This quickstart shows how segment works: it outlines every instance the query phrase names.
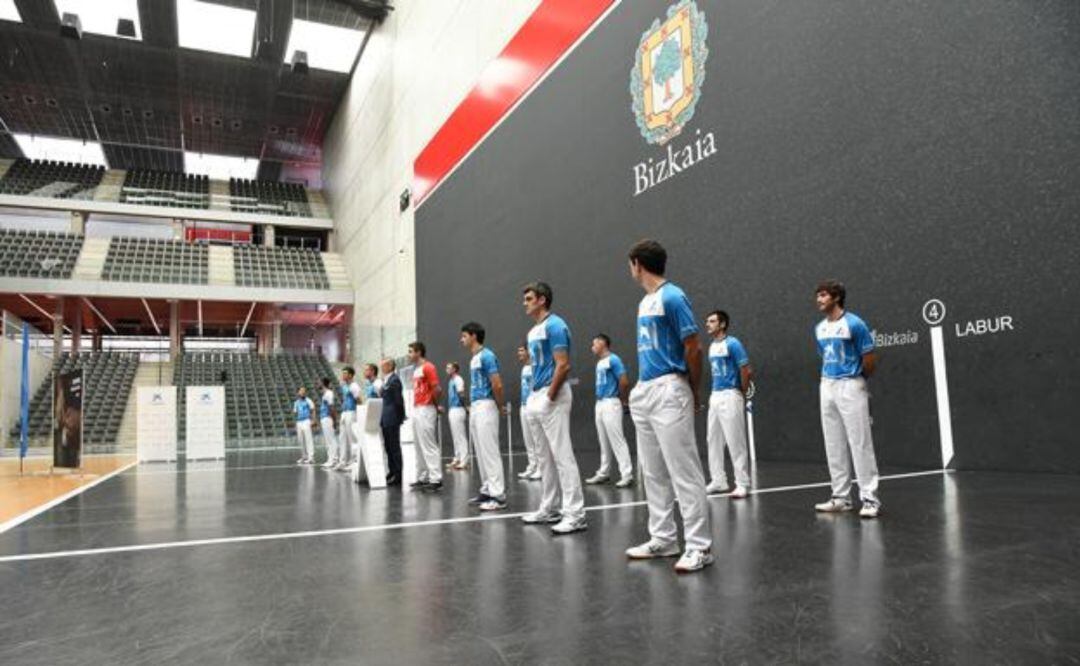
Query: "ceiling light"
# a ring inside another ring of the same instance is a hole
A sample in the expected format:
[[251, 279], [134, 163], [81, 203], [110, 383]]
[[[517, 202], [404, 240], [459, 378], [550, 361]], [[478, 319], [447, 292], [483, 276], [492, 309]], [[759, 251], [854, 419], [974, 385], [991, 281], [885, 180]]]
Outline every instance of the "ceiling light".
[[196, 0], [177, 0], [177, 9], [179, 44], [182, 47], [245, 57], [251, 57], [256, 14], [254, 11]]
[[19, 12], [15, 4], [14, 0], [0, 0], [0, 20], [5, 20], [18, 22], [22, 22]]
[[259, 159], [255, 158], [250, 158], [190, 152], [185, 152], [185, 173], [203, 174], [215, 179], [226, 180], [230, 178], [254, 179], [257, 172]]
[[364, 36], [363, 31], [293, 18], [288, 45], [285, 51], [284, 61], [289, 62], [297, 50], [306, 52], [308, 65], [312, 68], [346, 73], [350, 72]]
[[12, 134], [25, 157], [30, 159], [49, 160], [107, 166], [101, 144], [96, 142], [87, 142], [82, 140], [36, 136], [25, 134]]
[[[118, 37], [141, 39], [141, 30], [137, 0], [54, 0], [58, 15], [69, 13], [79, 15], [82, 32]], [[131, 36], [117, 34], [119, 21], [125, 19], [132, 23], [135, 33]]]

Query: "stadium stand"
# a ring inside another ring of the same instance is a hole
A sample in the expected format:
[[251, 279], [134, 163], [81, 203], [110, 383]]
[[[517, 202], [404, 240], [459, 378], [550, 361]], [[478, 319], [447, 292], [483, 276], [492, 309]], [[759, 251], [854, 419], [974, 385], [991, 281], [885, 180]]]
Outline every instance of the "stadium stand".
[[305, 187], [299, 184], [270, 181], [258, 181], [232, 178], [228, 181], [231, 200], [231, 209], [235, 211], [290, 216], [309, 216], [311, 212]]
[[209, 250], [208, 245], [181, 241], [121, 237], [112, 237], [102, 273], [102, 279], [112, 281], [162, 283], [207, 284], [209, 273]]
[[178, 388], [178, 438], [183, 442], [186, 430], [186, 401], [183, 396], [186, 386], [224, 385], [226, 396], [226, 436], [228, 442], [279, 437], [292, 434], [288, 426], [292, 413], [291, 407], [296, 391], [300, 385], [305, 385], [312, 396], [321, 377], [334, 377], [334, 371], [322, 355], [305, 353], [283, 353], [272, 355], [220, 352], [189, 352], [180, 356], [174, 370], [173, 382]]
[[83, 236], [74, 234], [55, 232], [20, 230], [0, 230], [0, 275], [11, 277], [65, 279], [69, 279], [76, 264], [83, 241]]
[[93, 197], [94, 190], [99, 184], [105, 172], [105, 167], [100, 166], [20, 158], [14, 161], [8, 170], [0, 180], [0, 194], [27, 195], [71, 199], [88, 199]]
[[330, 283], [320, 253], [312, 249], [266, 247], [246, 245], [239, 245], [234, 248], [234, 261], [235, 281], [238, 286], [302, 289], [330, 289]]
[[120, 202], [136, 204], [195, 209], [205, 209], [210, 207], [210, 182], [208, 176], [150, 170], [127, 170], [120, 195]]

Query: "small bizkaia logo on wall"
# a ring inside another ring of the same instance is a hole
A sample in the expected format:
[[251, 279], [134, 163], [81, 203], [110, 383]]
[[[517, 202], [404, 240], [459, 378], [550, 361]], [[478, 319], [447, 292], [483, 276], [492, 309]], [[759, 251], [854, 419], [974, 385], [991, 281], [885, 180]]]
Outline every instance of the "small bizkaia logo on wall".
[[666, 147], [666, 154], [659, 159], [650, 158], [633, 166], [636, 196], [716, 153], [715, 139], [711, 131], [703, 135], [697, 130], [692, 142], [678, 148], [669, 143], [680, 134], [695, 112], [705, 74], [705, 63], [708, 53], [706, 38], [708, 27], [703, 14], [692, 0], [682, 0], [668, 8], [665, 21], [656, 20], [643, 34], [636, 51], [630, 86], [633, 110], [638, 128], [648, 143]]

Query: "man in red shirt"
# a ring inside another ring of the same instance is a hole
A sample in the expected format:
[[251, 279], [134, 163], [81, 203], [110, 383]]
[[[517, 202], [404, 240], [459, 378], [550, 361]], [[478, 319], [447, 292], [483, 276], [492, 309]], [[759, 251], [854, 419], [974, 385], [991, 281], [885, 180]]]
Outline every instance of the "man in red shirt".
[[437, 422], [436, 406], [441, 395], [441, 386], [435, 365], [425, 359], [426, 347], [421, 341], [409, 343], [408, 350], [408, 360], [414, 366], [413, 385], [414, 408], [412, 416], [416, 445], [416, 461], [417, 479], [410, 487], [421, 490], [438, 490], [442, 488], [441, 453], [436, 434]]

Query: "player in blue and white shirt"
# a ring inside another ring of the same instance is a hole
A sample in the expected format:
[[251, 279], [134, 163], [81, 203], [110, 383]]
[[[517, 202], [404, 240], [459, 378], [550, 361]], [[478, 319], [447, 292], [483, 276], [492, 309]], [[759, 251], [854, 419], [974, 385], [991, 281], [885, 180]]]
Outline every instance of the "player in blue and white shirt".
[[849, 512], [853, 507], [850, 497], [852, 481], [852, 465], [858, 481], [862, 505], [860, 517], [877, 518], [881, 506], [877, 494], [879, 478], [872, 438], [869, 408], [869, 395], [866, 380], [873, 372], [876, 362], [873, 337], [867, 324], [860, 318], [844, 309], [846, 290], [843, 284], [834, 280], [825, 280], [817, 286], [815, 294], [817, 309], [826, 316], [814, 329], [815, 342], [822, 362], [820, 393], [821, 420], [832, 485], [831, 499], [814, 506], [818, 512]]
[[712, 538], [703, 471], [696, 444], [694, 421], [701, 375], [701, 350], [697, 325], [689, 300], [682, 290], [664, 278], [667, 258], [666, 250], [655, 240], [644, 240], [634, 244], [629, 253], [630, 276], [647, 292], [639, 305], [637, 319], [639, 382], [630, 393], [630, 408], [637, 432], [637, 441], [649, 513], [649, 541], [625, 551], [630, 559], [646, 559], [679, 555], [678, 535], [674, 514], [676, 499], [683, 519], [686, 549], [674, 567], [677, 572], [696, 572], [715, 561], [711, 551]]
[[523, 480], [540, 480], [539, 465], [535, 442], [527, 420], [526, 407], [528, 398], [532, 391], [533, 374], [527, 344], [521, 344], [517, 350], [517, 357], [522, 366], [520, 377], [520, 393], [519, 420], [522, 431], [524, 446], [527, 458], [527, 466], [517, 477]]
[[382, 380], [378, 377], [379, 369], [375, 364], [367, 363], [364, 369], [364, 377], [365, 381], [364, 394], [365, 400], [376, 399], [381, 397]]
[[629, 391], [629, 382], [625, 368], [620, 357], [610, 351], [610, 337], [600, 332], [593, 338], [591, 350], [599, 359], [596, 366], [596, 384], [595, 424], [601, 451], [600, 467], [594, 475], [586, 480], [586, 484], [603, 484], [611, 480], [612, 457], [618, 462], [620, 479], [615, 486], [622, 488], [630, 487], [633, 483], [633, 467], [629, 449], [623, 430], [623, 414]]
[[479, 475], [481, 483], [478, 495], [469, 501], [484, 512], [506, 509], [505, 478], [499, 444], [500, 414], [506, 414], [503, 386], [498, 361], [494, 353], [484, 345], [486, 334], [484, 327], [476, 322], [468, 322], [461, 327], [460, 342], [472, 355], [470, 361], [470, 433], [476, 455]]
[[707, 434], [710, 480], [706, 490], [708, 494], [724, 492], [728, 487], [724, 463], [725, 448], [730, 451], [736, 484], [729, 496], [736, 499], [747, 498], [750, 483], [749, 458], [745, 395], [750, 385], [752, 371], [747, 353], [740, 340], [728, 334], [730, 319], [724, 310], [715, 310], [706, 317], [706, 329], [712, 340], [707, 352], [712, 377], [707, 426]]
[[448, 469], [459, 470], [467, 470], [469, 465], [469, 456], [468, 418], [466, 406], [465, 383], [460, 374], [460, 365], [455, 362], [448, 362], [445, 367], [448, 378], [447, 394], [448, 416], [454, 450], [454, 457], [448, 465]]
[[355, 369], [351, 366], [346, 366], [342, 371], [341, 382], [338, 388], [341, 401], [341, 409], [340, 430], [338, 439], [339, 453], [337, 464], [334, 468], [338, 470], [348, 470], [351, 461], [353, 444], [358, 444], [354, 428], [357, 418], [357, 405], [361, 395], [360, 385], [355, 381]]
[[318, 408], [320, 429], [323, 437], [324, 445], [327, 451], [327, 461], [321, 466], [325, 469], [335, 469], [339, 461], [339, 439], [335, 432], [335, 424], [333, 410], [335, 398], [330, 378], [322, 378], [321, 383], [321, 393]]
[[570, 330], [562, 318], [550, 312], [553, 294], [549, 284], [538, 282], [528, 285], [523, 291], [523, 305], [526, 313], [535, 323], [527, 338], [533, 374], [532, 390], [527, 403], [527, 419], [536, 447], [541, 478], [541, 503], [536, 511], [521, 517], [527, 524], [554, 523], [552, 533], [567, 534], [587, 529], [581, 480], [572, 445], [570, 427], [572, 395], [569, 383], [571, 342]]
[[315, 409], [315, 405], [307, 396], [305, 387], [301, 386], [297, 392], [297, 396], [293, 404], [292, 409], [295, 420], [295, 427], [301, 450], [301, 457], [297, 460], [297, 464], [315, 464], [314, 443], [312, 429], [312, 420]]

